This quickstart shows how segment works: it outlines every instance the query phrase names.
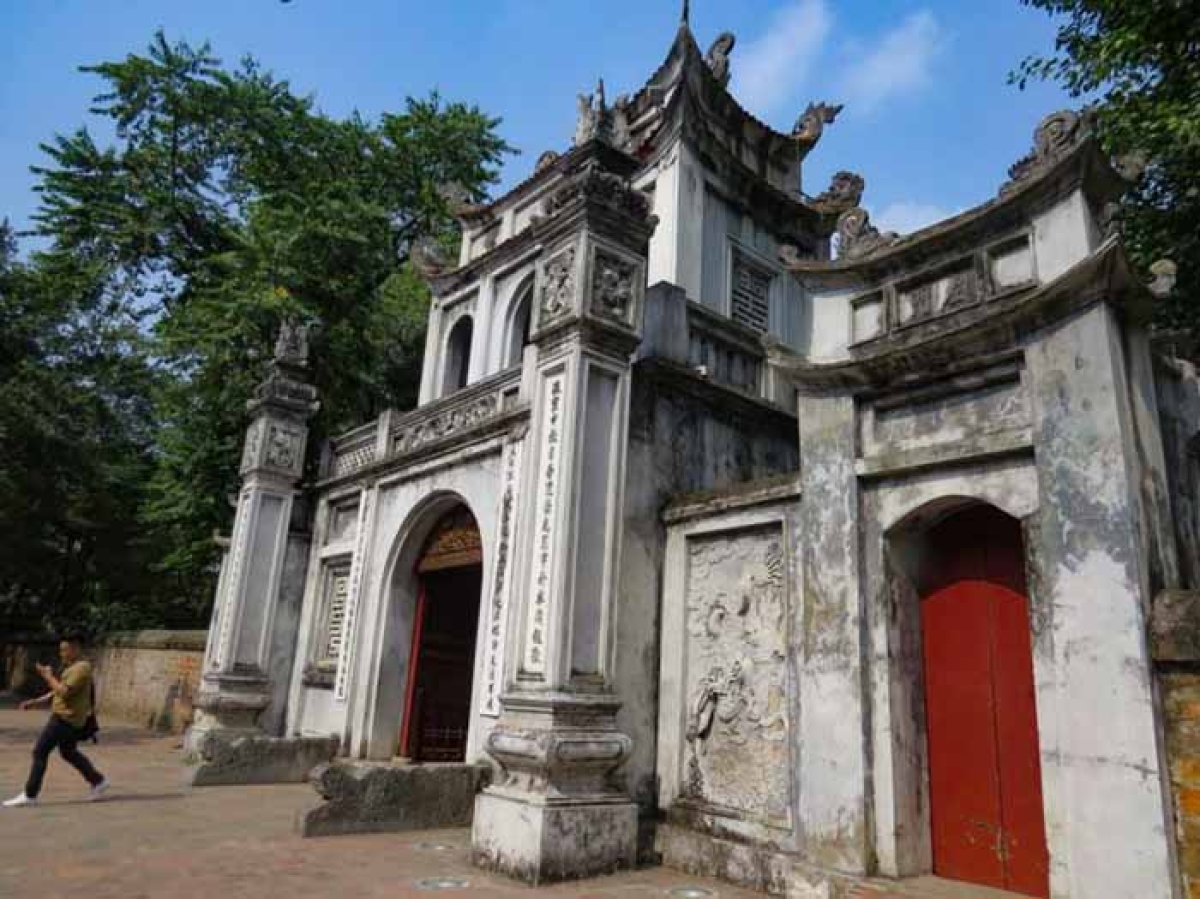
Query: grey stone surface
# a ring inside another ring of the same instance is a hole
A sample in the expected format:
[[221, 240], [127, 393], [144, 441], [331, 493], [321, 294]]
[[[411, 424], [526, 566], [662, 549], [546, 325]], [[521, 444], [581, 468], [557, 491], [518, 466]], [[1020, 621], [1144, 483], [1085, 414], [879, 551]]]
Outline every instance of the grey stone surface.
[[192, 752], [186, 778], [193, 787], [305, 782], [315, 767], [331, 760], [339, 750], [340, 740], [336, 737], [296, 737], [280, 738], [257, 735], [229, 735], [216, 732], [207, 735], [197, 750]]
[[297, 815], [296, 827], [301, 836], [312, 837], [357, 833], [395, 832], [470, 826], [473, 815], [476, 795], [490, 780], [491, 770], [488, 766], [459, 764], [398, 765], [340, 760], [316, 766], [309, 778], [315, 790], [325, 801], [320, 805]]
[[479, 866], [536, 885], [611, 873], [633, 867], [636, 862], [638, 811], [635, 803], [615, 801], [601, 803], [564, 805], [534, 804], [492, 793], [483, 793], [478, 797], [472, 840], [474, 861]]

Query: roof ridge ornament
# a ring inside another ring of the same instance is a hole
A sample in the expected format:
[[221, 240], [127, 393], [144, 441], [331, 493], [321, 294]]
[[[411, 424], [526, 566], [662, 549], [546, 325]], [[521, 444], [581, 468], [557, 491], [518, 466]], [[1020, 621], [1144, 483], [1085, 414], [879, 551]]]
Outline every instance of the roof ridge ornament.
[[629, 117], [630, 98], [626, 95], [619, 96], [613, 106], [609, 106], [606, 99], [604, 80], [600, 78], [594, 94], [578, 94], [578, 115], [573, 145], [578, 147], [592, 140], [598, 140], [618, 149], [627, 151], [632, 141]]
[[823, 101], [818, 103], [810, 103], [797, 120], [791, 133], [792, 138], [799, 144], [802, 158], [807, 155], [822, 137], [825, 127], [833, 123], [844, 108], [842, 104], [830, 104]]
[[1002, 197], [1009, 194], [1023, 183], [1038, 176], [1056, 164], [1091, 133], [1091, 116], [1087, 111], [1059, 110], [1043, 118], [1034, 132], [1034, 145], [1031, 151], [1020, 159], [1009, 168], [1009, 180], [1002, 185], [999, 192]]
[[736, 44], [736, 37], [730, 30], [720, 34], [713, 43], [705, 57], [705, 61], [715, 78], [723, 87], [727, 87], [731, 77], [730, 56]]
[[682, 27], [690, 28], [690, 0], [683, 0], [680, 23]]

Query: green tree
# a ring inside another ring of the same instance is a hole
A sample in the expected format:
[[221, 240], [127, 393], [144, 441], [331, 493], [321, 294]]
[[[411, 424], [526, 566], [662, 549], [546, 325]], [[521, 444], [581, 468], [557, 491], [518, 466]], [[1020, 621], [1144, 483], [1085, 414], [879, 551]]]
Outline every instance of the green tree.
[[280, 319], [290, 314], [319, 322], [312, 344], [312, 370], [324, 405], [314, 425], [314, 440], [362, 421], [389, 406], [405, 408], [415, 400], [429, 296], [407, 262], [413, 240], [427, 233], [454, 242], [459, 229], [437, 187], [457, 182], [473, 201], [483, 201], [509, 148], [496, 134], [497, 120], [466, 104], [445, 102], [437, 95], [406, 101], [402, 110], [370, 120], [356, 114], [341, 120], [327, 115], [249, 58], [225, 67], [207, 47], [170, 42], [160, 31], [143, 54], [84, 68], [105, 82], [91, 112], [112, 121], [116, 137], [111, 146], [100, 146], [84, 128], [43, 145], [49, 162], [37, 170], [41, 200], [35, 230], [50, 243], [34, 267], [85, 270], [104, 320], [132, 322], [150, 366], [152, 471], [137, 492], [143, 544], [150, 547], [158, 604], [182, 602], [202, 622], [212, 589], [215, 555], [212, 532], [229, 528], [246, 399], [263, 372]]
[[1031, 78], [1056, 81], [1074, 96], [1093, 101], [1100, 137], [1113, 154], [1144, 153], [1151, 162], [1146, 177], [1128, 197], [1123, 210], [1123, 225], [1133, 255], [1143, 268], [1162, 258], [1172, 258], [1180, 268], [1176, 295], [1162, 307], [1158, 324], [1166, 330], [1180, 332], [1182, 350], [1194, 355], [1200, 352], [1200, 172], [1200, 5], [1193, 0], [1022, 0], [1055, 16], [1058, 26], [1054, 54], [1026, 59], [1012, 78], [1022, 86]]
[[142, 488], [152, 469], [149, 391], [154, 378], [144, 356], [136, 323], [106, 308], [88, 269], [59, 258], [36, 257], [33, 265], [19, 261], [12, 229], [0, 225], [0, 460], [0, 626], [84, 626], [94, 629], [145, 624], [160, 617], [146, 601], [153, 580], [147, 576], [148, 548], [140, 538], [137, 517]]

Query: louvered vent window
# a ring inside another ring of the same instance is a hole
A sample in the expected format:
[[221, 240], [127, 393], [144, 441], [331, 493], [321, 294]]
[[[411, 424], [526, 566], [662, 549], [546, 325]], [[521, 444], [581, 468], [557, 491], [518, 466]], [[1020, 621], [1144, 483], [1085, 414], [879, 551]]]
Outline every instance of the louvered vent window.
[[349, 565], [345, 564], [330, 568], [326, 583], [327, 607], [325, 637], [320, 662], [335, 663], [340, 659], [345, 639], [345, 627], [350, 575]]
[[733, 266], [731, 316], [734, 321], [760, 332], [767, 332], [769, 325], [769, 303], [772, 274], [757, 265], [736, 249], [733, 254]]

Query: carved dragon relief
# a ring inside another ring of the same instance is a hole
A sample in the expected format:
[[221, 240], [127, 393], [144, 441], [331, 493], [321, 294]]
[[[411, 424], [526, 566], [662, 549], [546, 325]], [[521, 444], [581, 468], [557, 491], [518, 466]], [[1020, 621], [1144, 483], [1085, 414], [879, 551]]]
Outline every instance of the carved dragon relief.
[[839, 255], [845, 258], [854, 259], [866, 256], [900, 240], [900, 235], [894, 232], [882, 232], [870, 222], [869, 214], [863, 207], [855, 207], [844, 212], [838, 217], [837, 232], [839, 239]]
[[788, 822], [788, 696], [786, 672], [787, 624], [787, 589], [781, 535], [777, 526], [700, 538], [690, 545], [687, 603], [688, 715], [685, 730], [687, 764], [683, 787], [684, 796], [713, 807], [764, 819], [775, 825]]

